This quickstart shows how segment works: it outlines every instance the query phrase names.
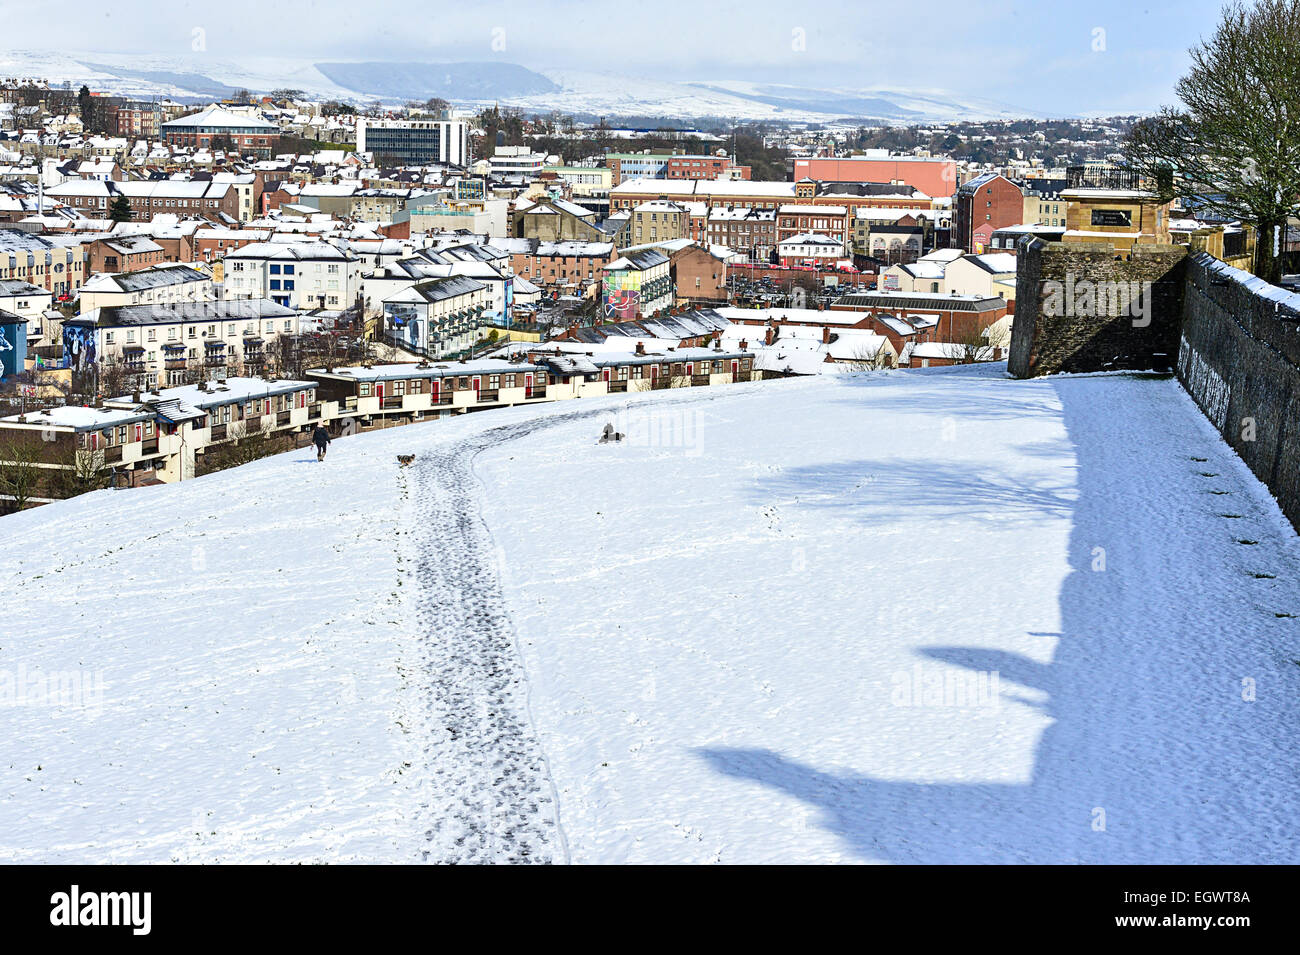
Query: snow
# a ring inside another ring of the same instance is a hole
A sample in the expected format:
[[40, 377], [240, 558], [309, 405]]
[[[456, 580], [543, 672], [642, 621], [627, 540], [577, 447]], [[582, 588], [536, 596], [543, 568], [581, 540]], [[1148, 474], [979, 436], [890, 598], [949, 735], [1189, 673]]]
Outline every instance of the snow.
[[[300, 450], [182, 484], [99, 493], [0, 519], [0, 569], [13, 595], [0, 648], [0, 695], [8, 730], [0, 744], [0, 861], [1086, 862], [1297, 862], [1300, 667], [1294, 666], [1300, 545], [1273, 501], [1172, 380], [1119, 374], [1011, 381], [1000, 364], [785, 380], [592, 399], [478, 414], [336, 439], [324, 464]], [[628, 436], [614, 445], [595, 441], [607, 420]]]

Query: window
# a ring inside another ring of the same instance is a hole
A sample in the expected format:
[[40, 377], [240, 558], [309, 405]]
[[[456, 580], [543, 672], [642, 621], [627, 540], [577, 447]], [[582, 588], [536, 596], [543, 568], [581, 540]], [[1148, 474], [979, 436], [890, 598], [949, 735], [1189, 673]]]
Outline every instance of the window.
[[371, 394], [371, 385], [367, 382], [363, 382], [359, 384], [359, 397], [369, 397]]
[[269, 267], [269, 274], [276, 275], [281, 274], [281, 266], [277, 264], [271, 264]]

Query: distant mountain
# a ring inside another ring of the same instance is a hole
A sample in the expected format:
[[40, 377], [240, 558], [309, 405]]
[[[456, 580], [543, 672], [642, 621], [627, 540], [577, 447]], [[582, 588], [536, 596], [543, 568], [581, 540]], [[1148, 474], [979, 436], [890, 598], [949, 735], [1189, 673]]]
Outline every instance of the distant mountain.
[[614, 73], [543, 67], [535, 70], [507, 62], [321, 62], [299, 57], [219, 57], [208, 54], [140, 54], [0, 50], [0, 76], [30, 76], [129, 96], [181, 98], [190, 101], [226, 97], [243, 88], [258, 94], [284, 88], [301, 90], [308, 97], [364, 103], [378, 99], [391, 105], [438, 96], [463, 107], [498, 103], [530, 112], [558, 111], [584, 117], [636, 117], [683, 121], [699, 118], [824, 122], [839, 119], [895, 124], [1033, 117], [1034, 112], [950, 91], [865, 88], [825, 88], [726, 80], [647, 78]]
[[546, 76], [515, 64], [494, 62], [431, 63], [347, 62], [347, 63], [314, 63], [317, 70], [334, 84], [370, 96], [388, 99], [417, 100], [439, 97], [452, 101], [487, 101], [556, 92], [561, 88]]
[[789, 111], [844, 116], [878, 117], [910, 122], [922, 121], [925, 117], [922, 112], [901, 107], [895, 102], [876, 96], [791, 87], [762, 86], [749, 93], [703, 83], [691, 83], [687, 85], [736, 96]]
[[109, 74], [194, 93], [211, 95], [224, 98], [229, 97], [239, 91], [240, 87], [233, 87], [200, 73], [170, 71], [165, 69], [157, 70], [134, 69], [118, 66], [110, 66], [85, 62], [84, 66], [99, 73]]

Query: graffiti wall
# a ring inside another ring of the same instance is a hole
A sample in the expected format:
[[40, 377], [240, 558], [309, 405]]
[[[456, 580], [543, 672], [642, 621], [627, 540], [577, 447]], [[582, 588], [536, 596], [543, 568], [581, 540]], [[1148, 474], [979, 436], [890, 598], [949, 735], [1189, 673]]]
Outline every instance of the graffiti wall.
[[604, 279], [604, 315], [607, 320], [618, 321], [631, 321], [639, 318], [639, 306], [641, 290], [641, 273], [637, 271], [606, 272]]

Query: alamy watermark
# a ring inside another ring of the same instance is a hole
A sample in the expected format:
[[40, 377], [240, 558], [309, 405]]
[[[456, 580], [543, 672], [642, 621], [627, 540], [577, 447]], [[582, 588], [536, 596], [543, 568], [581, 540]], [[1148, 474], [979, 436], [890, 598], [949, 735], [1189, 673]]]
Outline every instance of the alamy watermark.
[[92, 717], [102, 713], [105, 683], [102, 671], [71, 670], [46, 672], [39, 669], [30, 669], [20, 662], [15, 669], [0, 669], [0, 707], [13, 706], [51, 707], [81, 710]]
[[1042, 313], [1050, 317], [1114, 318], [1130, 317], [1134, 328], [1149, 327], [1152, 318], [1154, 299], [1153, 285], [1150, 281], [1133, 282], [1077, 280], [1073, 274], [1067, 274], [1064, 282], [1050, 280], [1043, 283]]
[[898, 671], [891, 676], [891, 704], [900, 707], [998, 708], [1000, 693], [1000, 671], [955, 670], [950, 668], [924, 667], [918, 662], [910, 670]]

